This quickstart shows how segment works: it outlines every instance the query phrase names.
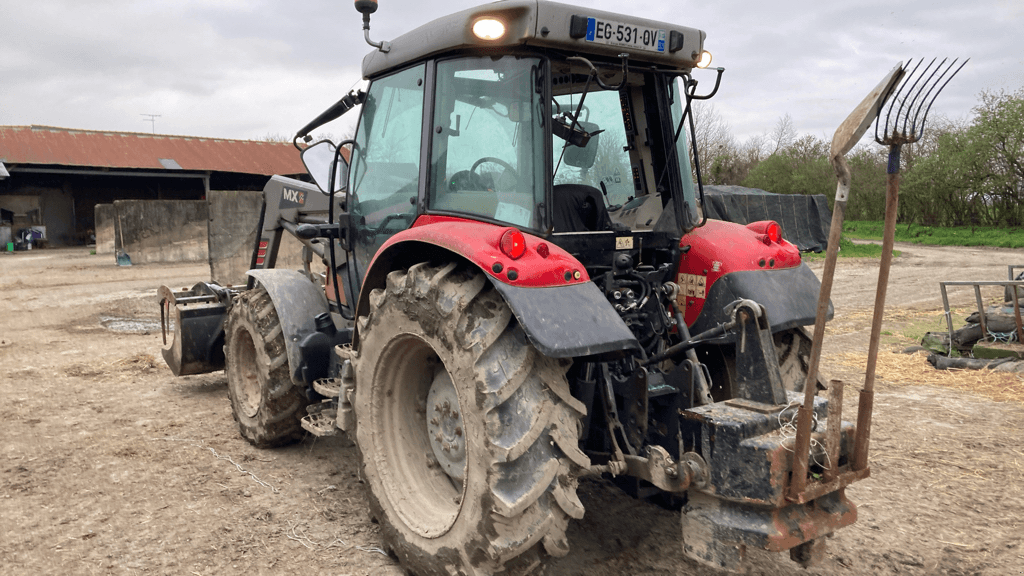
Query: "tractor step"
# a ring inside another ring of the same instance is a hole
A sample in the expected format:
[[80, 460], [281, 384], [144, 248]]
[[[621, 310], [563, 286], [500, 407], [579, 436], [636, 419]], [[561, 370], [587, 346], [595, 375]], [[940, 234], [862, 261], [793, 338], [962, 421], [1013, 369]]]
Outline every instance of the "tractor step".
[[322, 378], [314, 381], [313, 386], [314, 390], [320, 394], [328, 398], [339, 398], [341, 387], [341, 380], [337, 378]]
[[332, 402], [327, 401], [319, 404], [307, 406], [307, 410], [308, 414], [301, 419], [301, 426], [310, 433], [318, 437], [326, 437], [336, 435], [339, 431], [335, 424], [337, 412], [336, 408]]

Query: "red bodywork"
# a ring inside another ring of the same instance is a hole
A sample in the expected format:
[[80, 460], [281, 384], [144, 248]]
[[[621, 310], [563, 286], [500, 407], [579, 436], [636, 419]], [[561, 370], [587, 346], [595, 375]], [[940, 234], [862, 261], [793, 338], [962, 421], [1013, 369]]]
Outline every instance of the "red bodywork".
[[676, 281], [682, 287], [676, 303], [685, 311], [684, 317], [687, 324], [692, 325], [701, 313], [708, 293], [714, 283], [727, 274], [738, 271], [784, 269], [801, 265], [801, 256], [797, 247], [783, 239], [776, 242], [772, 240], [769, 228], [771, 221], [764, 221], [743, 225], [717, 220], [707, 220], [705, 225], [683, 236], [680, 242], [681, 248], [690, 247], [682, 256]]
[[535, 236], [524, 233], [525, 250], [519, 258], [514, 259], [500, 249], [502, 236], [514, 227], [479, 222], [451, 216], [420, 215], [411, 228], [396, 234], [387, 240], [375, 256], [369, 269], [373, 270], [378, 258], [396, 244], [411, 241], [423, 242], [444, 248], [460, 255], [479, 266], [481, 270], [500, 282], [521, 287], [554, 287], [589, 282], [590, 278], [583, 265], [566, 251], [553, 244]]

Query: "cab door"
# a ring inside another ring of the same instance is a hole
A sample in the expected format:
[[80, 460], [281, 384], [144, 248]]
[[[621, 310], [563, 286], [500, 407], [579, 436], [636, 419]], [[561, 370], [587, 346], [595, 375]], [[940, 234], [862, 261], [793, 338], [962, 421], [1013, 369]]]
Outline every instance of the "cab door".
[[420, 182], [420, 166], [424, 100], [424, 64], [371, 81], [363, 106], [350, 159], [348, 208], [351, 220], [349, 243], [348, 298], [357, 297], [367, 267], [379, 248], [393, 235], [410, 227], [415, 219]]

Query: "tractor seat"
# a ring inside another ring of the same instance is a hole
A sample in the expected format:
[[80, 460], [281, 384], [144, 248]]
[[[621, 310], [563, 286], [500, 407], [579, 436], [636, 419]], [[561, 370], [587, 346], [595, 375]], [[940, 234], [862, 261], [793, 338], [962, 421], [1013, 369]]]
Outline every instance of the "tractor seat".
[[560, 184], [553, 187], [554, 205], [554, 232], [578, 232], [610, 230], [613, 226], [600, 191], [592, 186], [577, 184]]

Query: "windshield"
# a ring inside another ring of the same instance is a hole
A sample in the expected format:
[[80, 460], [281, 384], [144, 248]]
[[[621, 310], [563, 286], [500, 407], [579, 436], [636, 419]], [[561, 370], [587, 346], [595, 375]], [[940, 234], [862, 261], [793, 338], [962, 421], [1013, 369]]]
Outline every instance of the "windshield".
[[545, 191], [543, 104], [536, 86], [541, 60], [507, 55], [499, 58], [483, 57], [441, 61], [437, 65], [437, 84], [432, 135], [430, 209], [468, 213], [525, 228], [541, 229], [541, 209]]

